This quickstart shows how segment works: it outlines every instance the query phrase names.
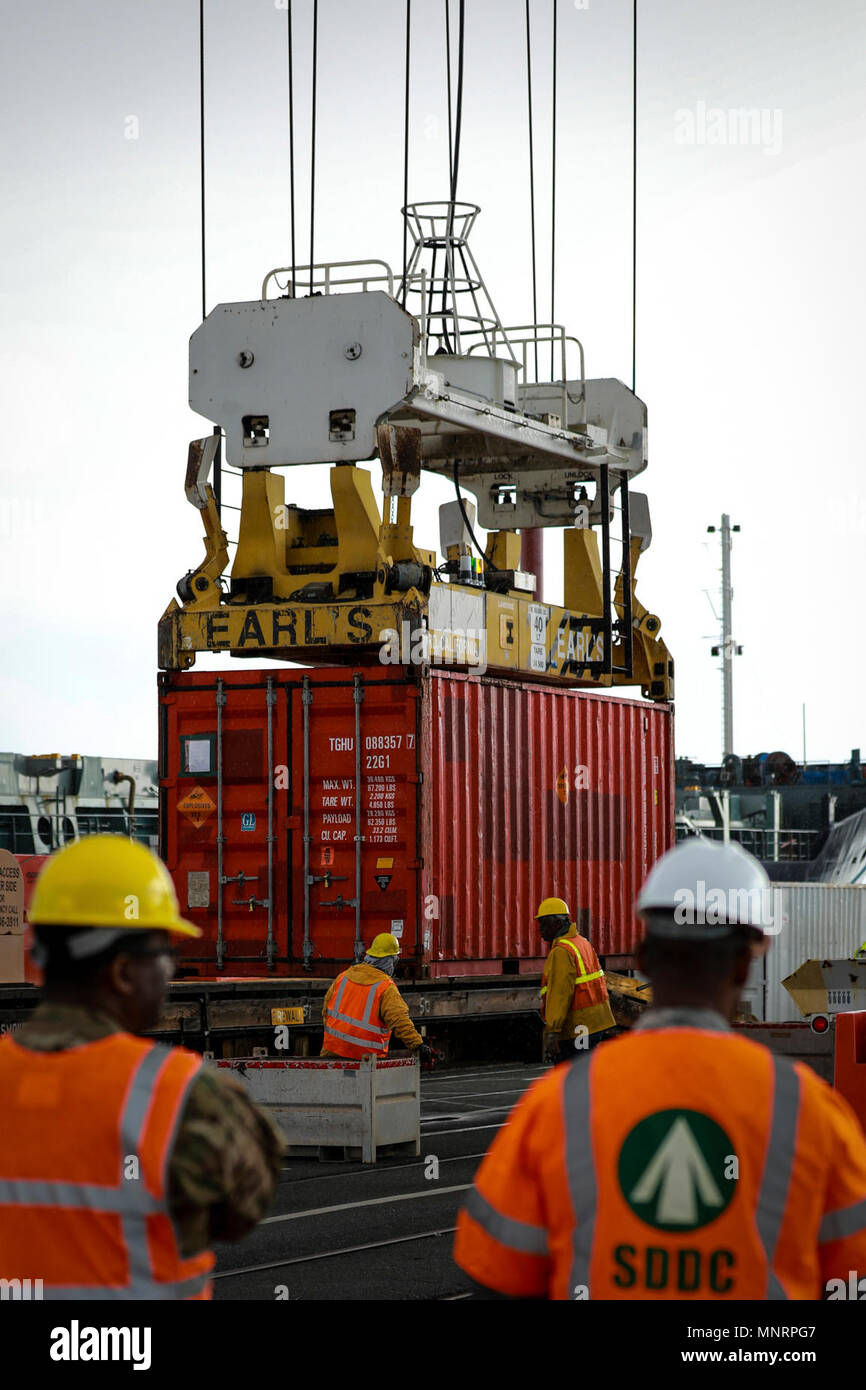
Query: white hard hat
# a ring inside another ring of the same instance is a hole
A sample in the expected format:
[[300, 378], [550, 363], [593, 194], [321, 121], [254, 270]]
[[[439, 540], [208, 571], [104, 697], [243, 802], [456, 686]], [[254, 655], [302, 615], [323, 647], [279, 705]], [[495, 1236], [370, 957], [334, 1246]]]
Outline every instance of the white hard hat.
[[683, 939], [712, 939], [728, 936], [733, 927], [746, 926], [765, 932], [773, 931], [772, 890], [768, 875], [758, 860], [736, 843], [720, 844], [698, 835], [680, 843], [657, 861], [643, 885], [636, 903], [637, 913], [646, 919], [649, 935]]

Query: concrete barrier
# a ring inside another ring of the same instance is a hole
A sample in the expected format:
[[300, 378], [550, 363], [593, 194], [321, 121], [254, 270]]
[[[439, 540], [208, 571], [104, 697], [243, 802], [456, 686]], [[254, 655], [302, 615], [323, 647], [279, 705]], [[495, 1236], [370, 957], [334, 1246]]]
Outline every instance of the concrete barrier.
[[378, 1060], [370, 1056], [357, 1062], [307, 1059], [220, 1059], [213, 1064], [230, 1070], [244, 1080], [254, 1101], [268, 1111], [286, 1137], [286, 1155], [339, 1159], [360, 1159], [366, 1163], [375, 1163], [379, 1148], [420, 1155], [420, 1069], [416, 1058]]

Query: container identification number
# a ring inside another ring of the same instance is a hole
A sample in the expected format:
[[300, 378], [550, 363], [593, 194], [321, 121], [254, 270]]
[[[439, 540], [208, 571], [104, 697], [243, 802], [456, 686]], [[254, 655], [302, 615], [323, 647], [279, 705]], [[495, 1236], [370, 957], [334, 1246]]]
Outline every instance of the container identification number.
[[[400, 734], [392, 734], [390, 735], [368, 735], [365, 739], [365, 747], [369, 750], [398, 750], [402, 748], [404, 735]], [[415, 745], [415, 733], [409, 733], [405, 736], [407, 749], [413, 749]]]

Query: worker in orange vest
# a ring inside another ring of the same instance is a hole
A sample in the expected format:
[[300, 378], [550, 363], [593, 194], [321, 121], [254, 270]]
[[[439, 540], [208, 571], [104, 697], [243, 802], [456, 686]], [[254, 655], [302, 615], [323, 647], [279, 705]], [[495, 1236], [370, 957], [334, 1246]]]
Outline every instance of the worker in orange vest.
[[866, 1275], [866, 1139], [849, 1104], [804, 1064], [793, 1064], [731, 1030], [730, 1024], [753, 957], [767, 948], [769, 882], [762, 866], [741, 848], [694, 838], [664, 855], [647, 878], [636, 907], [647, 923], [638, 963], [653, 981], [653, 1005], [629, 1034], [539, 1079], [517, 1105], [478, 1170], [473, 1189], [458, 1219], [454, 1259], [474, 1281], [501, 1296], [543, 1299], [740, 1300], [841, 1298]]
[[46, 1299], [201, 1299], [210, 1297], [213, 1240], [237, 1240], [253, 1227], [268, 1208], [280, 1174], [284, 1141], [267, 1116], [251, 1103], [240, 1084], [205, 1066], [200, 1056], [183, 1048], [168, 1048], [138, 1034], [155, 1026], [173, 970], [173, 940], [202, 935], [197, 927], [181, 919], [171, 879], [161, 861], [143, 845], [120, 836], [90, 836], [50, 857], [36, 882], [29, 915], [35, 937], [34, 957], [45, 973], [43, 1000], [19, 1031], [0, 1040], [0, 1278], [17, 1281]]
[[321, 1056], [327, 1058], [359, 1059], [365, 1056], [386, 1056], [392, 1031], [410, 1052], [425, 1062], [435, 1055], [412, 1024], [407, 1007], [392, 979], [400, 948], [397, 940], [392, 933], [382, 933], [376, 936], [362, 961], [343, 971], [334, 981], [323, 1000], [324, 1042]]
[[543, 899], [536, 916], [541, 936], [550, 946], [543, 970], [541, 993], [541, 1012], [544, 1025], [543, 1056], [546, 1062], [555, 1063], [572, 1060], [575, 1056], [611, 1036], [616, 1025], [611, 1009], [603, 970], [593, 947], [588, 939], [580, 935], [572, 921], [567, 903], [558, 897]]

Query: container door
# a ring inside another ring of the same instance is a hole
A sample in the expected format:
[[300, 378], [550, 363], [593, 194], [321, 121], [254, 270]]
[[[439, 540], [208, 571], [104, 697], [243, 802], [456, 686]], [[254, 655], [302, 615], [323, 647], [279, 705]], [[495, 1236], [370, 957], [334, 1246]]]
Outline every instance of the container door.
[[188, 687], [165, 707], [162, 734], [167, 774], [161, 778], [163, 854], [175, 880], [183, 914], [204, 930], [204, 940], [191, 944], [186, 956], [201, 963], [201, 973], [258, 974], [287, 956], [285, 860], [279, 846], [285, 842], [284, 820], [288, 778], [284, 698], [276, 680], [258, 671], [253, 682], [218, 679], [208, 687]]
[[294, 958], [316, 971], [325, 963], [342, 967], [361, 957], [376, 934], [389, 931], [400, 940], [403, 959], [412, 965], [422, 948], [417, 936], [418, 901], [417, 802], [419, 791], [417, 729], [418, 688], [400, 681], [377, 680], [358, 674], [339, 679], [332, 672], [312, 672], [292, 688], [290, 713], [292, 764], [291, 862], [292, 866], [292, 946]]

